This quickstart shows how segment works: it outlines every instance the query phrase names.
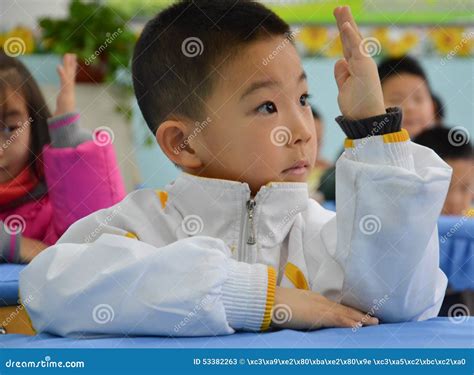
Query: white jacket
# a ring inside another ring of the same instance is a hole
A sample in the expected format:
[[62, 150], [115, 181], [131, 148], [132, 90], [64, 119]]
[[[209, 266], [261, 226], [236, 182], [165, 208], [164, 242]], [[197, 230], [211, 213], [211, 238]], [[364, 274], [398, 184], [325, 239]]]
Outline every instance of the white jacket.
[[426, 319], [438, 315], [448, 281], [439, 267], [437, 220], [449, 185], [451, 169], [430, 150], [410, 142], [406, 130], [357, 140], [346, 140], [346, 151], [337, 162], [337, 216], [309, 198], [305, 183], [271, 183], [263, 187], [252, 200], [248, 184], [232, 181], [203, 178], [184, 173], [162, 191], [140, 190], [129, 194], [121, 203], [93, 214], [73, 224], [57, 243], [41, 253], [21, 272], [20, 293], [36, 331], [68, 336], [103, 334], [195, 336], [230, 334], [239, 329], [258, 331], [269, 327], [274, 301], [275, 285], [310, 289], [338, 302], [372, 313], [384, 322], [395, 322]]

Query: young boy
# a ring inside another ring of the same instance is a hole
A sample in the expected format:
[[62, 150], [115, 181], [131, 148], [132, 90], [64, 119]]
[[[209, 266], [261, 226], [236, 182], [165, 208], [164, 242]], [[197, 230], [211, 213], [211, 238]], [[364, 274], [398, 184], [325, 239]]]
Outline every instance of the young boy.
[[446, 289], [446, 277], [438, 267], [437, 219], [449, 184], [451, 169], [429, 149], [410, 143], [406, 131], [400, 130], [401, 111], [385, 109], [376, 64], [358, 49], [362, 40], [348, 7], [337, 7], [334, 12], [344, 45], [344, 58], [336, 62], [335, 75], [339, 90], [338, 102], [343, 115], [336, 120], [347, 134], [346, 149], [338, 164], [338, 216], [309, 199], [305, 179], [316, 158], [315, 128], [307, 98], [307, 82], [287, 24], [262, 5], [253, 1], [184, 1], [171, 6], [148, 23], [136, 45], [133, 62], [133, 81], [140, 109], [165, 154], [184, 172], [163, 191], [142, 190], [131, 193], [124, 201], [110, 209], [100, 211], [74, 224], [56, 245], [45, 250], [21, 273], [20, 292], [35, 329], [65, 336], [95, 334], [162, 335], [186, 336], [231, 334], [238, 330], [261, 331], [271, 326], [306, 330], [322, 327], [348, 327], [398, 321], [421, 320], [436, 316]]
[[381, 79], [385, 105], [387, 107], [401, 107], [403, 114], [402, 128], [407, 130], [411, 138], [414, 138], [424, 130], [432, 127], [435, 123], [435, 109], [430, 87], [427, 77], [423, 69], [417, 60], [409, 56], [404, 56], [397, 58], [391, 58], [381, 61], [378, 68], [379, 75]]
[[425, 131], [413, 140], [416, 143], [433, 149], [452, 169], [452, 179], [442, 211], [442, 215], [474, 216], [474, 209], [471, 209], [474, 198], [474, 152], [472, 144], [469, 141], [469, 135], [465, 129], [459, 128], [436, 127]]

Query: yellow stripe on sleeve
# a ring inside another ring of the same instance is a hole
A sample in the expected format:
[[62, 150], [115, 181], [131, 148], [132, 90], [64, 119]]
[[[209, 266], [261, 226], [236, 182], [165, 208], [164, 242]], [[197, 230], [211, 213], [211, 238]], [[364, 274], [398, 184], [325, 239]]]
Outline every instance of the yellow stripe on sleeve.
[[268, 269], [268, 277], [267, 298], [266, 305], [265, 309], [264, 316], [261, 328], [262, 331], [269, 329], [271, 321], [272, 314], [272, 310], [274, 303], [275, 298], [276, 280], [276, 272], [274, 268], [269, 266]]

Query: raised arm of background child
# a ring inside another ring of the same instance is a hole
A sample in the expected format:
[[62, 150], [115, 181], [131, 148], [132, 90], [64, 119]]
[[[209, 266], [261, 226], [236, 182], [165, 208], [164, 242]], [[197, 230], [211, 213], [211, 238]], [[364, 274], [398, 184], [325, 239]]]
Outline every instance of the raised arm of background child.
[[95, 134], [93, 138], [89, 131], [78, 127], [79, 115], [76, 111], [75, 88], [75, 77], [77, 64], [75, 54], [65, 54], [63, 64], [57, 67], [61, 83], [58, 95], [55, 116], [48, 121], [51, 144], [43, 149], [43, 155], [46, 180], [53, 209], [54, 225], [50, 227], [50, 232], [47, 237], [50, 244], [54, 243], [65, 231], [74, 222], [97, 210], [111, 206], [123, 199], [125, 195], [125, 187], [117, 161], [111, 135], [105, 131]]

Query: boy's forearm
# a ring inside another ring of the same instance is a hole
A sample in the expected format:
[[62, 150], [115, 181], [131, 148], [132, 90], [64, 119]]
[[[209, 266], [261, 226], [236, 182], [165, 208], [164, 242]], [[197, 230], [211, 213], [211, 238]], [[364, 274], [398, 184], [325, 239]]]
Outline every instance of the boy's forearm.
[[[94, 242], [87, 244], [61, 243], [51, 246], [22, 272], [20, 279], [21, 297], [32, 300], [26, 307], [37, 332], [49, 332], [63, 336], [95, 334], [117, 334], [194, 336], [231, 334], [236, 329], [260, 331], [266, 316], [269, 325], [275, 279], [266, 265], [237, 262], [232, 259], [226, 246], [221, 240], [198, 236], [180, 240], [164, 247], [158, 248], [140, 241], [116, 235], [103, 235]], [[101, 324], [99, 309], [104, 309], [115, 318]], [[68, 314], [64, 314], [62, 306], [68, 306]], [[39, 290], [36, 285], [43, 285]]]
[[361, 309], [375, 309], [384, 321], [401, 321], [426, 318], [439, 306], [445, 286], [445, 277], [438, 265], [439, 253], [436, 224], [448, 189], [451, 171], [449, 167], [430, 150], [410, 142], [405, 130], [398, 132], [347, 141], [344, 155], [339, 159], [336, 170], [338, 208], [343, 207], [345, 211], [338, 214], [338, 236], [337, 253], [338, 261], [344, 270], [343, 302]]

